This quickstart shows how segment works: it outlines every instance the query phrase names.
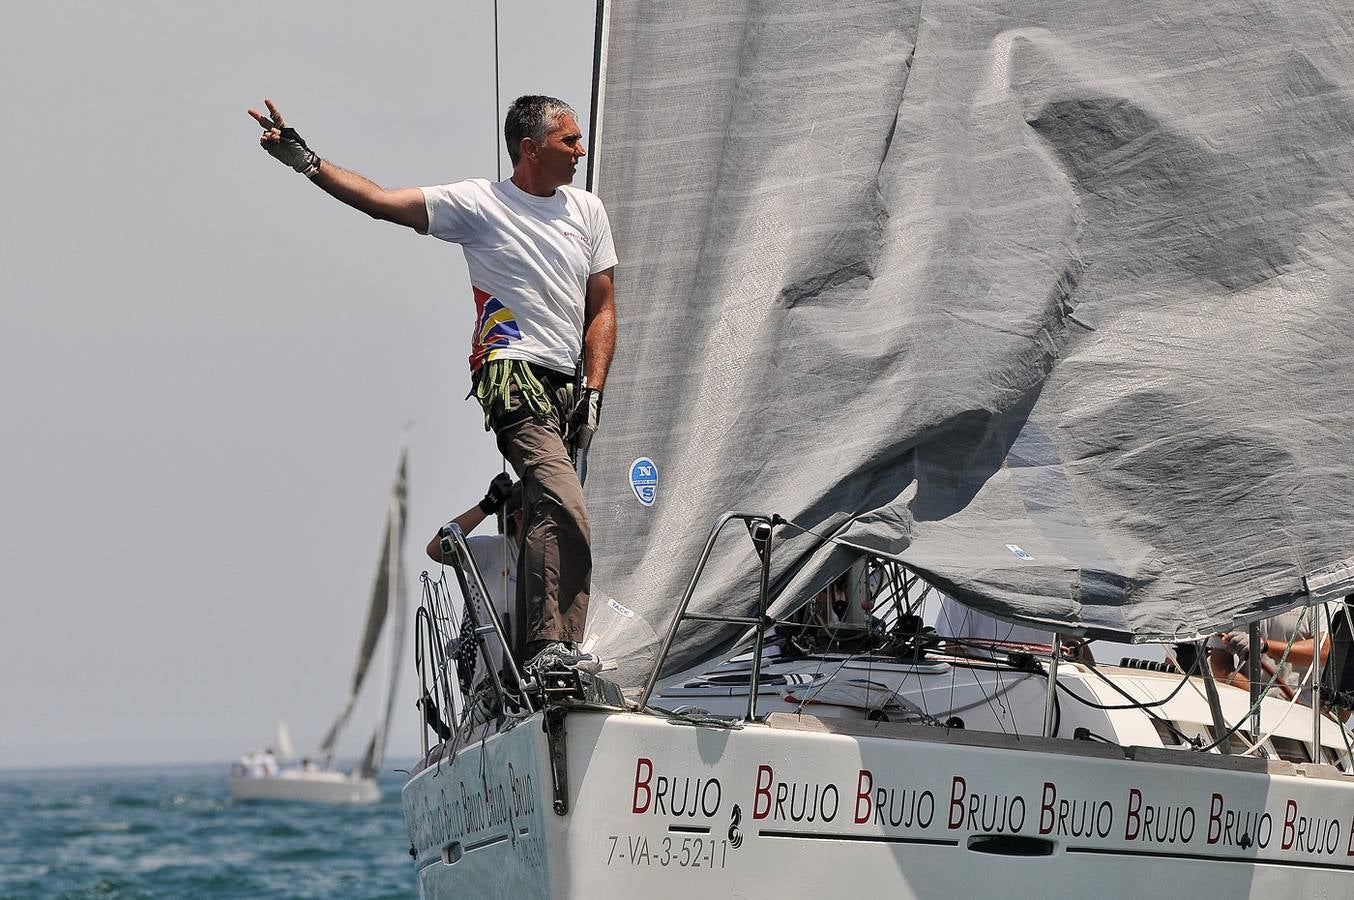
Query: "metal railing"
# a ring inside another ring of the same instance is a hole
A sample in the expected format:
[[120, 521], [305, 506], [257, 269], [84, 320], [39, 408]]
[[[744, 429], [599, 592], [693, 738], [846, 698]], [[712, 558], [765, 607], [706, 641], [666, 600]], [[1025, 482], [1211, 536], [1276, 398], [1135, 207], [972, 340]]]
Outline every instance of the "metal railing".
[[[678, 629], [685, 620], [745, 625], [755, 630], [746, 721], [755, 721], [761, 661], [766, 629], [777, 622], [767, 617], [771, 547], [774, 529], [786, 521], [777, 515], [752, 513], [726, 512], [712, 527], [695, 570], [661, 646], [639, 702], [640, 709], [647, 709], [662, 667], [665, 662]], [[729, 616], [685, 613], [718, 537], [732, 520], [746, 523], [761, 560], [760, 578], [756, 616]]]
[[[496, 641], [502, 652], [503, 666], [514, 683], [513, 700], [530, 714], [535, 708], [523, 688], [525, 681], [512, 651], [510, 641], [483, 577], [460, 528], [451, 522], [440, 533], [443, 555], [456, 575], [463, 599], [461, 617], [456, 616], [444, 580], [439, 584], [424, 573], [424, 599], [417, 616], [416, 661], [419, 666], [422, 693], [418, 702], [423, 714], [420, 746], [424, 756], [428, 754], [427, 732], [430, 727], [437, 733], [442, 714], [446, 714], [445, 728], [454, 736], [463, 732], [472, 710], [471, 697], [462, 695], [463, 708], [458, 715], [451, 685], [450, 670], [457, 665], [457, 654], [451, 651], [466, 636], [475, 643], [475, 658], [483, 667], [500, 723], [506, 710], [509, 691], [490, 651], [490, 641]], [[423, 665], [430, 660], [433, 665], [431, 691]], [[448, 735], [437, 734], [444, 742]]]

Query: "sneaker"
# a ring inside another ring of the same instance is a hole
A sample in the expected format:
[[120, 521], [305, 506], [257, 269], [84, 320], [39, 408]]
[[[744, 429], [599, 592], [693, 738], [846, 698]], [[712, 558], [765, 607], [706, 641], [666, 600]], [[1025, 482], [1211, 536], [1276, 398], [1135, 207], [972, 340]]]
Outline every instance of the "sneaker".
[[525, 666], [525, 674], [539, 675], [552, 670], [574, 670], [596, 675], [602, 667], [600, 658], [596, 654], [581, 652], [573, 642], [554, 641], [548, 643], [537, 652]]

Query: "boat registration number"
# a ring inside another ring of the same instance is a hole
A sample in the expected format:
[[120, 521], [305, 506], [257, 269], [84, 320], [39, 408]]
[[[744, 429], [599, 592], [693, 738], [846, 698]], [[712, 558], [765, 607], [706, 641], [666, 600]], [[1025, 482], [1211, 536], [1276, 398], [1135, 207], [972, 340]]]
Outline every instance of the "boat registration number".
[[705, 836], [667, 836], [651, 842], [649, 837], [644, 835], [609, 835], [607, 839], [608, 847], [607, 866], [624, 865], [639, 867], [652, 867], [707, 868], [722, 869], [726, 866], [729, 841]]

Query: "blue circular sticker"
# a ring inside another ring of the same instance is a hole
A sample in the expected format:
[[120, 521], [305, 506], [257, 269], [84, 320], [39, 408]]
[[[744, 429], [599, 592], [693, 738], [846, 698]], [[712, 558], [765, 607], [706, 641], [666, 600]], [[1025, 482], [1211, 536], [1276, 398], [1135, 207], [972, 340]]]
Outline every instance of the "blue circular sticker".
[[646, 506], [652, 506], [655, 502], [658, 483], [658, 471], [655, 463], [650, 458], [642, 457], [633, 461], [630, 467], [629, 479], [633, 492], [640, 503]]

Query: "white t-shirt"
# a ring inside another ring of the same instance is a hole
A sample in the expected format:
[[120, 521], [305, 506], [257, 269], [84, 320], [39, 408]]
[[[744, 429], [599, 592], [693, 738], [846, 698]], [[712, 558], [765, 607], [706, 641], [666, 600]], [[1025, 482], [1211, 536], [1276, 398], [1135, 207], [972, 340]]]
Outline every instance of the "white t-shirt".
[[467, 544], [485, 582], [490, 595], [490, 599], [501, 618], [512, 613], [516, 598], [517, 568], [519, 549], [515, 541], [504, 535], [475, 535], [467, 538]]
[[589, 276], [615, 266], [617, 261], [607, 216], [600, 200], [591, 193], [565, 186], [546, 198], [522, 192], [510, 179], [498, 182], [475, 179], [423, 189], [431, 236], [462, 245], [477, 307], [470, 360], [471, 371], [478, 371], [486, 360], [509, 358], [525, 360], [572, 375], [578, 362], [583, 333], [586, 287]]
[[[488, 590], [489, 598], [506, 630], [509, 642], [513, 639], [519, 548], [516, 541], [505, 535], [473, 535], [467, 538], [467, 544]], [[492, 637], [488, 642], [488, 654], [495, 669], [501, 669], [503, 662], [502, 648]], [[487, 614], [479, 612], [480, 625], [488, 624]]]

